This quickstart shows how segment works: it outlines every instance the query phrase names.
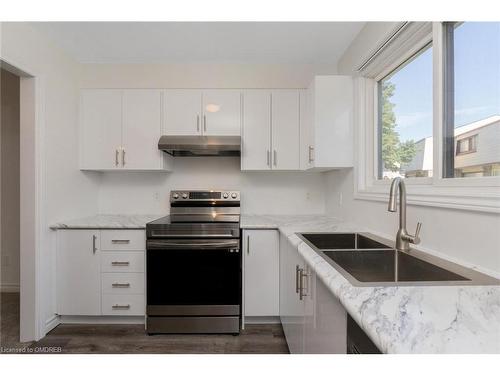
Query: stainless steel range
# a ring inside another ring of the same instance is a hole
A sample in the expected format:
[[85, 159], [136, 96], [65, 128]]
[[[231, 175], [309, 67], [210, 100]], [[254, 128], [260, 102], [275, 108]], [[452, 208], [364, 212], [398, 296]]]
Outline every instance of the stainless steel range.
[[147, 316], [146, 329], [148, 333], [238, 333], [240, 329], [241, 307], [241, 283], [240, 220], [240, 193], [236, 191], [172, 191], [170, 195], [170, 215], [147, 224], [146, 228], [147, 236]]

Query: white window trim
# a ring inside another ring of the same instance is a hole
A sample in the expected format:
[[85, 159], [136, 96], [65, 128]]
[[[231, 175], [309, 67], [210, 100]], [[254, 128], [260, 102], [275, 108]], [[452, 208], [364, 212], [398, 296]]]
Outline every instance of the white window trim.
[[355, 98], [354, 135], [355, 158], [354, 169], [354, 198], [364, 200], [387, 201], [390, 180], [377, 180], [377, 81], [385, 76], [431, 41], [433, 48], [433, 137], [434, 145], [433, 168], [433, 177], [406, 179], [409, 204], [436, 207], [476, 211], [500, 213], [500, 177], [441, 178], [443, 157], [441, 137], [444, 114], [443, 107], [444, 99], [442, 94], [444, 85], [443, 42], [443, 25], [439, 22], [411, 22], [398, 37], [396, 41], [391, 44], [361, 72], [361, 77], [356, 80]]

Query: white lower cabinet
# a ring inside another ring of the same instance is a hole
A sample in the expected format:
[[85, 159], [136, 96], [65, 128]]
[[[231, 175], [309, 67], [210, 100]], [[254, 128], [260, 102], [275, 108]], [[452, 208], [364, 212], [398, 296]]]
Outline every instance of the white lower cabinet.
[[346, 312], [338, 300], [327, 288], [298, 252], [296, 247], [291, 244], [285, 236], [281, 235], [280, 240], [280, 317], [288, 346], [291, 353], [295, 354], [304, 353], [312, 354], [319, 353], [346, 353], [346, 329], [347, 325]]
[[264, 317], [279, 316], [279, 236], [277, 230], [245, 230], [243, 234], [244, 268], [244, 315], [247, 317]]
[[57, 234], [57, 314], [62, 315], [138, 315], [145, 315], [145, 239], [144, 230], [87, 230], [59, 230]]
[[56, 275], [57, 291], [57, 313], [61, 315], [101, 315], [101, 291], [100, 268], [100, 230], [60, 230], [57, 235], [56, 266], [57, 271]]

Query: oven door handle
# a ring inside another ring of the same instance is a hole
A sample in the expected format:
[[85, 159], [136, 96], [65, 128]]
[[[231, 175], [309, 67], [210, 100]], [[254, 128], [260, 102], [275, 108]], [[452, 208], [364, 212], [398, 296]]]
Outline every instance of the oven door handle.
[[220, 234], [174, 234], [154, 235], [153, 233], [153, 237], [164, 237], [177, 238], [175, 237], [182, 238], [199, 238], [214, 237], [218, 238], [221, 237], [228, 238], [232, 238], [236, 237], [232, 234], [222, 234], [218, 233]]
[[177, 249], [208, 250], [214, 249], [231, 250], [238, 250], [240, 246], [239, 240], [224, 240], [218, 241], [214, 240], [206, 241], [171, 241], [165, 240], [161, 241], [149, 240], [147, 242], [147, 250], [170, 250]]

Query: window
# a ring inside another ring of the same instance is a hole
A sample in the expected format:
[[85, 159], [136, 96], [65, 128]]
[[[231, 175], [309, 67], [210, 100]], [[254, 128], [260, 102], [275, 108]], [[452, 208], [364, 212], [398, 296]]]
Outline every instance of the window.
[[[457, 22], [445, 24], [445, 44], [444, 48], [445, 64], [444, 68], [445, 82], [445, 115], [443, 137], [443, 178], [462, 177], [482, 177], [498, 175], [498, 167], [500, 163], [500, 22]], [[474, 132], [474, 136], [469, 135]]]
[[476, 135], [465, 138], [457, 140], [456, 153], [457, 155], [461, 155], [469, 153], [476, 152], [476, 143], [477, 135]]
[[378, 179], [388, 179], [398, 176], [407, 178], [414, 177], [431, 177], [433, 167], [433, 145], [432, 138], [433, 124], [432, 101], [432, 45], [428, 45], [405, 62], [378, 82]]

